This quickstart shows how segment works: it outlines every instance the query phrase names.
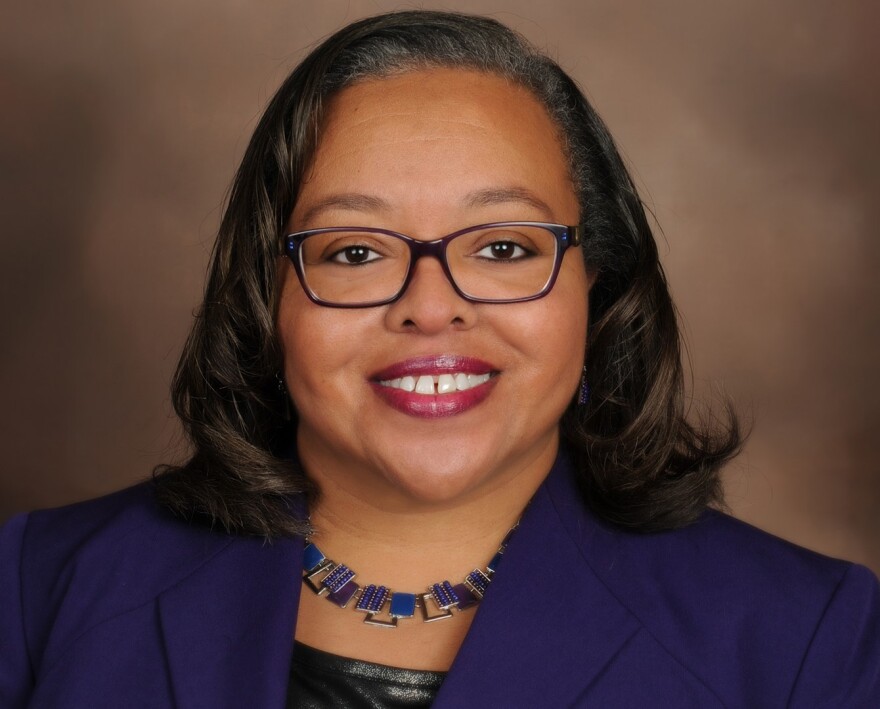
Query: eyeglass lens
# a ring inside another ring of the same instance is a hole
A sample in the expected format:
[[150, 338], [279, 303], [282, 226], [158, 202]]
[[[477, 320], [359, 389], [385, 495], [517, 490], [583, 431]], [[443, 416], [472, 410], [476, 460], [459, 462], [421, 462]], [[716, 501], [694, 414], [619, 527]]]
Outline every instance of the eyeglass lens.
[[[541, 292], [552, 277], [558, 245], [557, 238], [552, 231], [539, 226], [511, 225], [464, 232], [447, 242], [446, 259], [451, 277], [460, 291], [472, 298], [505, 301], [531, 297]], [[310, 235], [303, 240], [300, 250], [300, 264], [307, 286], [317, 298], [329, 303], [348, 304], [378, 302], [395, 297], [404, 284], [410, 267], [411, 251], [407, 242], [399, 237], [377, 232], [336, 230]]]

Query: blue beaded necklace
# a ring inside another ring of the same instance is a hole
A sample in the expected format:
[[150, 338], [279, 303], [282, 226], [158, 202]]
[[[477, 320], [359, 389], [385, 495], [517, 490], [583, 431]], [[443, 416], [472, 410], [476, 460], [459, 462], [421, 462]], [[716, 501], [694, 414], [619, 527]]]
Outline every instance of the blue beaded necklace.
[[397, 627], [398, 620], [413, 618], [418, 607], [421, 611], [423, 622], [431, 622], [452, 617], [453, 610], [462, 611], [475, 606], [483, 597], [496, 571], [517, 523], [506, 535], [493, 558], [484, 569], [477, 568], [467, 575], [462, 583], [452, 585], [447, 579], [427, 586], [427, 591], [419, 594], [396, 592], [386, 586], [370, 584], [362, 588], [354, 580], [357, 574], [347, 566], [327, 558], [314, 543], [307, 538], [304, 553], [303, 565], [304, 569], [303, 583], [319, 596], [326, 594], [327, 599], [341, 608], [345, 608], [354, 601], [354, 610], [365, 613], [364, 623], [381, 627]]

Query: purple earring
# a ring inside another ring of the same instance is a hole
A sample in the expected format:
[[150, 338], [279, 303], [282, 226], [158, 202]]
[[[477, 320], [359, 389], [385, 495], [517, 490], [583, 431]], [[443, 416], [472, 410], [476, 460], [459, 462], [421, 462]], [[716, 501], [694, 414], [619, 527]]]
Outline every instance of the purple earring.
[[578, 406], [584, 406], [588, 404], [590, 396], [590, 388], [587, 380], [586, 367], [585, 365], [584, 368], [581, 379], [578, 394]]

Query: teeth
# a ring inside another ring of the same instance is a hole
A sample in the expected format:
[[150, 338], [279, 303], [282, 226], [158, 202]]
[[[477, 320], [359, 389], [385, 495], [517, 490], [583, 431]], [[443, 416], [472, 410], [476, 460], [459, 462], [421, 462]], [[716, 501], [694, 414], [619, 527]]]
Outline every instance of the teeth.
[[453, 376], [448, 374], [442, 374], [437, 379], [437, 394], [443, 394], [452, 392], [457, 390], [455, 380]]
[[490, 373], [476, 375], [459, 372], [453, 374], [449, 373], [436, 376], [422, 375], [417, 378], [410, 376], [390, 380], [380, 381], [381, 385], [423, 395], [441, 395], [458, 391], [464, 391], [487, 382], [491, 377]]
[[415, 389], [416, 393], [428, 395], [435, 393], [435, 382], [432, 376], [423, 375], [418, 378]]
[[488, 375], [478, 375], [468, 374], [467, 377], [468, 384], [468, 388], [474, 387], [479, 385], [488, 380]]

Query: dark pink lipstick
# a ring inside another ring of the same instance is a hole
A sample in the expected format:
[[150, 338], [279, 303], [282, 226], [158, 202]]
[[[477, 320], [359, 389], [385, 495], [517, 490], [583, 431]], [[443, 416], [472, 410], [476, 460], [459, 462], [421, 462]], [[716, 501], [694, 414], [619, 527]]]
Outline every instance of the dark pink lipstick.
[[490, 364], [478, 359], [453, 355], [438, 355], [413, 358], [396, 363], [374, 374], [370, 379], [371, 387], [384, 401], [397, 410], [408, 415], [421, 418], [436, 418], [456, 415], [475, 407], [487, 398], [495, 384], [498, 370]]

